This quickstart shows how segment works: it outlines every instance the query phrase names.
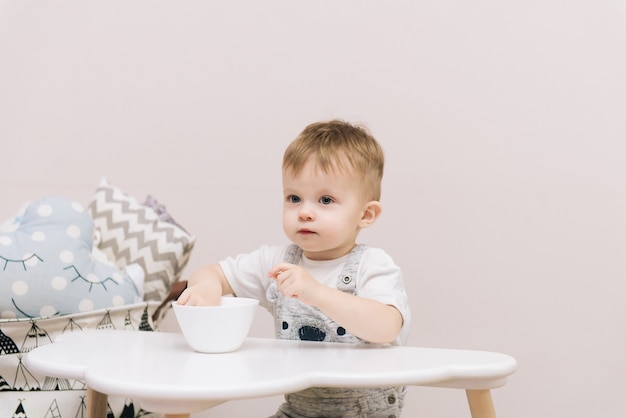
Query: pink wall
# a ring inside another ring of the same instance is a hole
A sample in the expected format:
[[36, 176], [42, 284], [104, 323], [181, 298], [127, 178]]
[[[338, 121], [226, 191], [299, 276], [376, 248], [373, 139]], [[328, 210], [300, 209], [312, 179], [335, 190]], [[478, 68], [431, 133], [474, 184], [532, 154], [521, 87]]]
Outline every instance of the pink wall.
[[[388, 153], [381, 221], [362, 236], [364, 242], [385, 248], [405, 270], [415, 319], [410, 342], [415, 345], [500, 351], [516, 356], [520, 367], [507, 386], [494, 392], [495, 405], [502, 418], [626, 416], [623, 377], [626, 372], [624, 310], [626, 263], [626, 4], [623, 0], [507, 2], [402, 1], [382, 2], [364, 0], [297, 2], [283, 0], [255, 1], [48, 1], [0, 0], [0, 220], [11, 216], [26, 201], [56, 193], [88, 204], [101, 176], [140, 199], [153, 193], [199, 239], [188, 269], [269, 243], [284, 242], [281, 226], [280, 158], [284, 147], [308, 122], [335, 117], [367, 123]], [[405, 416], [468, 416], [462, 392], [411, 387]], [[227, 416], [256, 417], [272, 413], [279, 398], [226, 404], [197, 417]], [[268, 316], [258, 317], [255, 335], [272, 335]]]

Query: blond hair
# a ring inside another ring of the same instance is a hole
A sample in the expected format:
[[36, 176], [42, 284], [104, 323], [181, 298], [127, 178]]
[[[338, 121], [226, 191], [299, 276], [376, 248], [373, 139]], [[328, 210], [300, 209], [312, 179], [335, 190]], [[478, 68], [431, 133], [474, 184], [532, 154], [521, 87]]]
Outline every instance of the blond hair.
[[375, 200], [380, 200], [382, 179], [384, 166], [384, 154], [380, 145], [364, 126], [354, 125], [341, 120], [332, 120], [330, 121], [313, 123], [307, 126], [286, 149], [283, 158], [282, 167], [283, 171], [288, 170], [296, 176], [310, 159], [325, 173], [334, 171], [348, 172], [359, 177], [364, 183], [364, 189], [369, 194], [368, 199]]

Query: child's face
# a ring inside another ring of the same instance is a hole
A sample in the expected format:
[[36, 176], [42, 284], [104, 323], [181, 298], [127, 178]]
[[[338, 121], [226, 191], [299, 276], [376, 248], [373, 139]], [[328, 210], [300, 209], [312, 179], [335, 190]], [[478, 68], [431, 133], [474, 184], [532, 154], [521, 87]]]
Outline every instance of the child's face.
[[362, 183], [355, 176], [337, 171], [325, 173], [312, 162], [308, 162], [298, 175], [294, 176], [290, 170], [283, 170], [284, 205], [283, 214], [283, 228], [288, 238], [303, 249], [304, 254], [310, 259], [319, 260], [333, 259], [345, 255], [352, 249], [361, 226], [361, 221], [367, 201], [364, 196]]

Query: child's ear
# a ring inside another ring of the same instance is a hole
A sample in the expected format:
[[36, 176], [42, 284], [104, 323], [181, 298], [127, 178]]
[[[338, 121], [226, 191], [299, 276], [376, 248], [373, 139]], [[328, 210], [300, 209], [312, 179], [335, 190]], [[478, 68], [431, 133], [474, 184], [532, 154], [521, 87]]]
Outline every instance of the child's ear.
[[360, 228], [366, 228], [372, 225], [377, 219], [380, 215], [382, 211], [382, 207], [379, 201], [369, 201], [365, 206], [361, 219], [359, 224]]

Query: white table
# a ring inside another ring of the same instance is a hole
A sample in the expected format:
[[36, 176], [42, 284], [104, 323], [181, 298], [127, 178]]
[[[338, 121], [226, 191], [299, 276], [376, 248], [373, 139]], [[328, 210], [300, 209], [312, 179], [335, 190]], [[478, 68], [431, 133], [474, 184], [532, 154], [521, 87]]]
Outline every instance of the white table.
[[466, 390], [472, 418], [491, 418], [496, 416], [489, 390], [503, 385], [516, 368], [516, 360], [504, 354], [476, 351], [292, 341], [270, 339], [248, 338], [238, 351], [222, 354], [205, 354], [194, 352], [179, 333], [128, 331], [81, 331], [62, 336], [53, 344], [42, 346], [28, 353], [25, 359], [27, 366], [38, 373], [66, 378], [84, 380], [88, 386], [87, 405], [89, 418], [106, 417], [107, 396], [126, 396], [138, 401], [145, 410], [164, 413], [168, 418], [188, 417], [190, 413], [210, 408], [226, 401], [283, 394], [315, 386], [368, 387], [410, 385], [456, 388]]

